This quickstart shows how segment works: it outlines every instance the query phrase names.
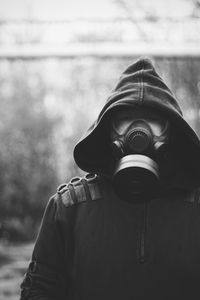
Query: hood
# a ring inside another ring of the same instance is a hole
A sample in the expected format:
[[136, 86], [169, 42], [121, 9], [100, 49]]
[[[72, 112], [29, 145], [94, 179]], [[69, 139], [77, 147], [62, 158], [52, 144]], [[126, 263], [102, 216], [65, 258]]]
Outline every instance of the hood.
[[188, 184], [188, 179], [197, 185], [200, 183], [200, 143], [199, 139], [194, 131], [184, 119], [181, 109], [176, 98], [164, 82], [162, 78], [158, 75], [151, 61], [146, 59], [140, 59], [126, 68], [122, 74], [116, 86], [107, 100], [97, 119], [88, 130], [86, 134], [77, 144], [74, 149], [74, 158], [77, 165], [84, 171], [100, 174], [110, 175], [110, 162], [112, 158], [110, 150], [110, 144], [109, 137], [110, 127], [109, 122], [111, 113], [116, 109], [119, 109], [123, 106], [127, 106], [133, 110], [139, 107], [151, 108], [162, 114], [164, 114], [171, 123], [172, 128], [175, 133], [175, 140], [173, 144], [173, 148], [176, 158], [178, 173], [176, 171], [176, 182], [181, 182], [183, 186], [186, 180]]

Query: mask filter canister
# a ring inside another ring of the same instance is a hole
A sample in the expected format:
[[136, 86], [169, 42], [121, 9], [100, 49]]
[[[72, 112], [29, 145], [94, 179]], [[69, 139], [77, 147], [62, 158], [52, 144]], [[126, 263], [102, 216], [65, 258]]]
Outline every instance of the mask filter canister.
[[159, 169], [158, 165], [155, 161], [148, 157], [144, 155], [139, 155], [134, 154], [130, 155], [126, 155], [119, 160], [113, 175], [113, 182], [115, 189], [120, 196], [124, 198], [128, 201], [132, 201], [142, 199], [146, 200], [152, 195], [158, 186], [159, 182]]

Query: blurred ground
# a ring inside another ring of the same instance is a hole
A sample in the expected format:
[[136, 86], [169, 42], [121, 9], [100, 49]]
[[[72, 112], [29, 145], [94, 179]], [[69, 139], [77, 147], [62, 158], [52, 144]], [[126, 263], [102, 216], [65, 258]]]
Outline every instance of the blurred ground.
[[19, 300], [20, 289], [20, 285], [26, 269], [28, 265], [30, 258], [33, 246], [33, 244], [31, 243], [22, 244], [14, 245], [6, 243], [0, 243], [0, 300]]

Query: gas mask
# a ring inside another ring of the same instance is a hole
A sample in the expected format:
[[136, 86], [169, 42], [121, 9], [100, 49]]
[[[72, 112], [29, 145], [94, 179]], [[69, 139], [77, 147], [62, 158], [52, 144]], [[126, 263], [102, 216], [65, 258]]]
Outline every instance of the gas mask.
[[111, 140], [111, 148], [115, 163], [112, 179], [115, 189], [122, 197], [129, 201], [144, 199], [145, 200], [149, 199], [155, 194], [158, 189], [162, 175], [162, 170], [163, 162], [165, 163], [166, 156], [169, 146], [169, 124], [167, 119], [158, 117], [158, 119], [154, 116], [153, 118], [145, 112], [133, 114], [127, 117], [123, 120], [119, 121], [115, 119], [111, 122], [111, 129], [112, 133]]

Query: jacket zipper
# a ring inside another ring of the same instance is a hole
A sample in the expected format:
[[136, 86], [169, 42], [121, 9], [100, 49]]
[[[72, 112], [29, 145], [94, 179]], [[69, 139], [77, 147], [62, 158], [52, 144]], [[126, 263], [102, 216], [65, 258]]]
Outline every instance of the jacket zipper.
[[141, 232], [140, 241], [140, 254], [139, 261], [140, 263], [144, 263], [145, 261], [145, 232]]
[[143, 263], [147, 260], [145, 258], [146, 250], [146, 242], [147, 226], [147, 203], [144, 203], [143, 217], [142, 226], [141, 233], [140, 231], [139, 238], [139, 263]]

